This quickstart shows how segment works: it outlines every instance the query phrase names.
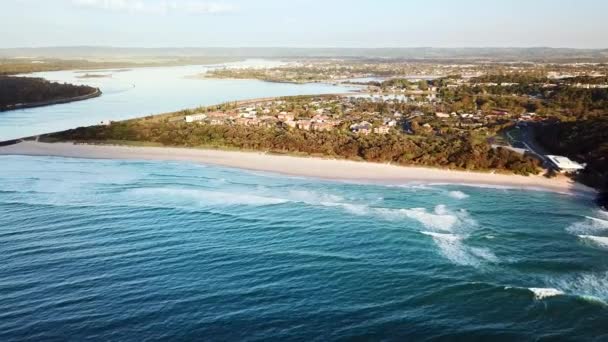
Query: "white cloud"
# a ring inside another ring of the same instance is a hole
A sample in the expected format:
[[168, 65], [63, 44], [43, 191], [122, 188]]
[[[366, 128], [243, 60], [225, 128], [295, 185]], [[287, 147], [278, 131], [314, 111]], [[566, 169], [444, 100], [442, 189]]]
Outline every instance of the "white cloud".
[[217, 2], [210, 2], [198, 0], [184, 0], [180, 1], [176, 0], [71, 0], [73, 4], [81, 7], [113, 11], [123, 11], [135, 13], [162, 14], [174, 13], [207, 14], [215, 14], [235, 11], [237, 8], [233, 5]]

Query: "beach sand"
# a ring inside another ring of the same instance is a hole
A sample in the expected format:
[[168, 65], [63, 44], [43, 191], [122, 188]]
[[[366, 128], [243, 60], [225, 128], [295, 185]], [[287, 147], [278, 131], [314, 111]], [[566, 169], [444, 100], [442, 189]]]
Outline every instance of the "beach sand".
[[590, 197], [597, 195], [595, 190], [575, 182], [564, 176], [549, 179], [542, 176], [523, 176], [477, 172], [456, 171], [432, 168], [408, 167], [385, 164], [332, 159], [275, 155], [258, 152], [245, 152], [199, 149], [159, 147], [140, 147], [109, 145], [93, 145], [66, 143], [46, 143], [26, 141], [12, 145], [0, 147], [0, 155], [53, 156], [79, 158], [175, 161], [187, 161], [250, 170], [276, 173], [286, 175], [368, 183], [397, 184], [411, 183], [479, 185], [549, 191]]

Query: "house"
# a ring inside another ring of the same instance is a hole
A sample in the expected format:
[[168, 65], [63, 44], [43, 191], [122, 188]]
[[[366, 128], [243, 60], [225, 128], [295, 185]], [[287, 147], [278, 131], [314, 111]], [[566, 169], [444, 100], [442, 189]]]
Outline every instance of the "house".
[[363, 122], [356, 124], [351, 125], [350, 128], [353, 133], [360, 134], [368, 135], [368, 134], [372, 133], [372, 124], [366, 121], [363, 121]]
[[389, 119], [385, 119], [384, 121], [384, 125], [388, 126], [389, 127], [393, 127], [397, 126], [397, 121], [395, 120]]
[[206, 120], [207, 116], [206, 114], [194, 114], [196, 115], [191, 115], [185, 116], [185, 122], [190, 123]]
[[311, 120], [298, 120], [296, 123], [297, 128], [309, 131], [312, 127], [312, 123]]
[[328, 121], [330, 118], [326, 115], [315, 115], [312, 119], [313, 123], [314, 122], [320, 123]]
[[279, 121], [285, 122], [289, 121], [293, 121], [295, 117], [293, 116], [295, 115], [285, 112], [281, 112], [277, 117]]
[[377, 134], [388, 134], [390, 132], [390, 128], [389, 126], [383, 125], [384, 126], [377, 127], [373, 129], [373, 132]]
[[492, 110], [492, 115], [499, 116], [507, 116], [509, 115], [509, 111], [505, 109], [501, 109], [497, 108], [497, 109]]
[[212, 125], [221, 125], [225, 123], [225, 120], [223, 119], [218, 118], [214, 118], [214, 119], [209, 120], [209, 124]]
[[321, 123], [314, 123], [312, 127], [314, 131], [329, 131], [333, 130], [334, 126], [334, 123], [332, 122], [323, 122]]
[[522, 121], [534, 121], [536, 118], [536, 113], [527, 113], [522, 115], [521, 114], [520, 119]]
[[564, 173], [577, 172], [584, 169], [587, 165], [580, 164], [574, 161], [573, 161], [566, 157], [562, 156], [550, 155], [546, 155], [547, 159], [548, 159], [550, 164], [559, 172]]
[[436, 112], [435, 115], [436, 117], [441, 118], [449, 118], [450, 116], [450, 114], [440, 112]]
[[297, 122], [292, 120], [287, 120], [282, 122], [289, 127], [294, 128], [298, 127], [297, 126]]
[[255, 118], [257, 115], [257, 111], [253, 110], [249, 111], [247, 111], [241, 114], [240, 116], [244, 118]]
[[416, 110], [412, 112], [410, 116], [411, 117], [424, 116], [424, 112], [417, 110]]
[[260, 125], [260, 120], [256, 118], [239, 118], [235, 121], [237, 125], [252, 126], [256, 126]]
[[100, 125], [103, 126], [109, 126], [113, 123], [112, 122], [111, 120], [104, 120], [100, 122]]
[[278, 120], [276, 117], [268, 115], [263, 116], [259, 117], [259, 123], [267, 127], [272, 127], [277, 125]]

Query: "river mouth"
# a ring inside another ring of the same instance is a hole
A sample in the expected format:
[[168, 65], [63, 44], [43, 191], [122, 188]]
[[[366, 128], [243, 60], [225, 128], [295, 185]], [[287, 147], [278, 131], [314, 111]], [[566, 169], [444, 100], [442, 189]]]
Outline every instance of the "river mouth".
[[109, 77], [83, 78], [83, 71], [65, 71], [33, 73], [24, 76], [42, 77], [48, 80], [63, 83], [84, 84], [99, 88], [103, 94], [99, 97], [77, 102], [60, 104], [52, 106], [23, 109], [0, 113], [0, 141], [15, 139], [84, 126], [94, 125], [107, 120], [116, 121], [204, 106], [230, 101], [281, 96], [345, 93], [359, 89], [353, 86], [317, 83], [313, 84], [299, 84], [273, 83], [254, 80], [236, 80], [194, 79], [187, 77], [205, 72], [209, 69], [223, 67], [243, 67], [269, 65], [276, 65], [277, 61], [257, 60], [248, 60], [241, 62], [210, 65], [199, 65], [168, 67], [150, 67], [120, 70], [103, 70], [93, 72]]

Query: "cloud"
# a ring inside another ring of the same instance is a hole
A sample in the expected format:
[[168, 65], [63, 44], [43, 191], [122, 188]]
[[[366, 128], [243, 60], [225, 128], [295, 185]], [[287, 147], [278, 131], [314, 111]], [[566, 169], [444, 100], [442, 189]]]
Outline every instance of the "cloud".
[[236, 11], [237, 7], [233, 5], [217, 2], [210, 2], [198, 0], [184, 0], [180, 1], [176, 0], [70, 0], [74, 5], [85, 8], [113, 11], [119, 11], [135, 13], [160, 14], [178, 13], [201, 14], [218, 14]]

